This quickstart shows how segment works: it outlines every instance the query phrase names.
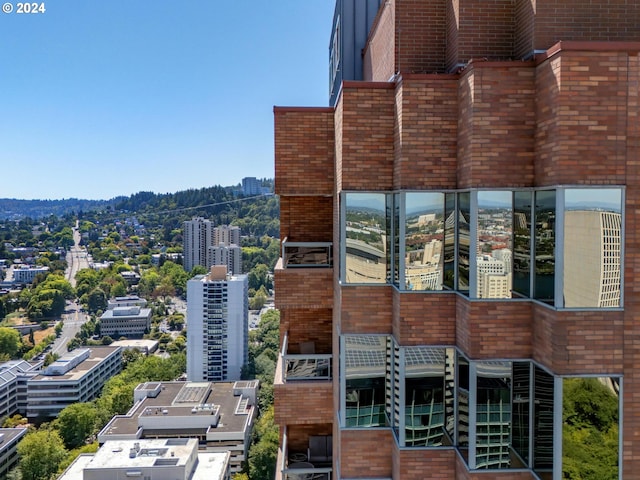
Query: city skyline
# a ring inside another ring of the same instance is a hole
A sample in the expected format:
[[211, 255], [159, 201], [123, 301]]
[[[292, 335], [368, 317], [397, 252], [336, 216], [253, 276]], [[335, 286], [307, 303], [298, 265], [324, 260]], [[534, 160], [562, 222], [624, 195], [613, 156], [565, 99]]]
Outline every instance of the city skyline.
[[0, 198], [55, 200], [69, 198], [104, 200], [148, 190], [159, 194], [218, 185], [236, 185], [244, 177], [273, 178], [273, 105], [328, 105], [328, 52], [333, 3], [316, 0], [297, 2], [290, 0], [268, 4], [246, 1], [217, 3], [200, 0], [180, 5], [165, 0], [157, 1], [87, 3], [74, 0], [63, 2], [46, 2], [44, 13], [18, 14], [17, 10], [0, 14], [0, 56], [4, 68], [0, 68], [3, 113], [0, 117], [0, 160], [13, 174], [0, 188]]

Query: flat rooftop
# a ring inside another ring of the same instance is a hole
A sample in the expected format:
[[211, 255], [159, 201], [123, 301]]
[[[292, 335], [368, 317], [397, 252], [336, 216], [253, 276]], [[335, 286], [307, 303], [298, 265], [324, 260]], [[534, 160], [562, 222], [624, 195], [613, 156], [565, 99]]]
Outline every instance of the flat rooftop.
[[89, 348], [90, 352], [89, 357], [63, 375], [49, 375], [39, 374], [30, 379], [29, 382], [39, 381], [40, 382], [45, 382], [49, 381], [54, 382], [74, 380], [79, 380], [90, 371], [96, 367], [120, 347], [104, 346], [93, 346]]
[[0, 443], [0, 451], [9, 444], [13, 440], [22, 436], [27, 432], [27, 428], [0, 428], [0, 437], [2, 440]]

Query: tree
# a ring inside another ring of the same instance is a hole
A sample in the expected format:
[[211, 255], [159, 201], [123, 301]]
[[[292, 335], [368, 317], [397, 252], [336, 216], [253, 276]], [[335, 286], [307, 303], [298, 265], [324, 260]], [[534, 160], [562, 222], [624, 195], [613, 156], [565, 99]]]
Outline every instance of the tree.
[[269, 480], [274, 478], [279, 440], [278, 428], [274, 421], [274, 410], [272, 405], [263, 414], [256, 423], [254, 434], [254, 438], [258, 440], [251, 447], [249, 453], [249, 472], [251, 480]]
[[47, 480], [53, 478], [57, 472], [60, 462], [66, 457], [67, 453], [62, 440], [57, 431], [48, 428], [32, 432], [27, 434], [18, 445], [18, 452], [20, 459], [18, 464], [23, 480]]
[[8, 327], [0, 327], [0, 352], [6, 354], [10, 358], [15, 358], [20, 350], [22, 349], [22, 340], [20, 335], [18, 331], [12, 328]]
[[91, 312], [96, 312], [100, 310], [104, 310], [108, 307], [107, 297], [104, 291], [100, 288], [96, 288], [90, 292], [88, 296], [87, 303], [88, 310]]
[[95, 406], [91, 403], [76, 403], [70, 405], [62, 410], [58, 416], [55, 424], [62, 438], [67, 449], [71, 449], [76, 448], [84, 444], [86, 439], [95, 431], [97, 414]]

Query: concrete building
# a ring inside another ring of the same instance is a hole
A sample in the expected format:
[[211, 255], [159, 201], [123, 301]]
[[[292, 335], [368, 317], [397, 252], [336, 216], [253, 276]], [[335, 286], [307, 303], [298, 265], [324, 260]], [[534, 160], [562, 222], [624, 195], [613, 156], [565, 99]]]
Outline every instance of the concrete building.
[[230, 452], [229, 464], [231, 473], [238, 473], [242, 468], [242, 462], [247, 459], [253, 425], [257, 416], [257, 394], [259, 385], [257, 381], [245, 381], [241, 382], [148, 382], [137, 386], [134, 392], [134, 405], [126, 415], [115, 416], [97, 436], [101, 445], [105, 442], [157, 438], [196, 438], [201, 450], [209, 452]]
[[40, 267], [22, 265], [18, 268], [13, 268], [13, 279], [14, 283], [21, 284], [30, 284], [34, 281], [35, 277], [39, 274], [45, 274], [49, 271], [49, 267], [44, 266]]
[[117, 347], [121, 347], [125, 350], [137, 350], [141, 353], [145, 355], [149, 355], [153, 353], [158, 349], [159, 343], [157, 340], [145, 339], [130, 339], [125, 340], [118, 340], [111, 343], [110, 346]]
[[117, 480], [135, 477], [158, 480], [229, 480], [229, 453], [212, 453], [198, 452], [198, 443], [196, 439], [175, 438], [173, 439], [132, 440], [110, 441], [105, 444], [94, 454], [81, 454], [65, 471], [57, 480]]
[[213, 246], [222, 245], [228, 246], [233, 245], [241, 246], [241, 231], [240, 227], [236, 226], [226, 225], [220, 225], [213, 229]]
[[213, 245], [213, 226], [210, 220], [205, 219], [201, 217], [196, 217], [191, 220], [184, 222], [183, 227], [184, 232], [183, 235], [183, 264], [186, 271], [190, 272], [194, 266], [198, 265], [207, 266], [207, 250], [209, 246]]
[[197, 276], [187, 282], [187, 376], [190, 381], [227, 381], [240, 379], [242, 366], [246, 363], [248, 356], [248, 279], [246, 275], [229, 275], [225, 266], [212, 266], [209, 274]]
[[138, 306], [142, 308], [146, 307], [148, 301], [136, 295], [132, 295], [130, 296], [120, 297], [116, 297], [112, 299], [108, 299], [108, 309], [111, 310], [118, 307], [125, 307]]
[[0, 478], [6, 478], [6, 474], [14, 467], [17, 465], [18, 460], [17, 449], [17, 445], [22, 438], [27, 432], [27, 428], [0, 428]]
[[261, 185], [256, 177], [244, 177], [242, 180], [242, 191], [243, 195], [248, 196], [257, 195], [261, 194]]
[[151, 318], [152, 312], [150, 308], [142, 308], [139, 306], [127, 306], [125, 307], [115, 307], [104, 312], [100, 319], [100, 329], [102, 335], [111, 337], [117, 340], [120, 336], [131, 337], [141, 337], [151, 329]]
[[18, 413], [23, 415], [26, 413], [27, 401], [27, 383], [28, 379], [38, 374], [38, 370], [41, 363], [35, 365], [22, 360], [13, 360], [0, 364], [0, 418], [8, 417]]
[[[573, 474], [585, 476], [596, 461], [613, 478], [640, 479], [638, 370], [640, 333], [638, 283], [640, 178], [639, 80], [640, 76], [640, 6], [638, 2], [527, 0], [380, 1], [361, 47], [349, 47], [343, 39], [363, 38], [361, 27], [368, 24], [367, 2], [338, 0], [330, 51], [332, 83], [343, 69], [346, 49], [352, 58], [362, 55], [361, 82], [345, 77], [332, 91], [331, 107], [275, 107], [275, 192], [280, 196], [282, 257], [275, 269], [275, 306], [281, 311], [281, 351], [274, 386], [276, 423], [280, 425], [281, 443], [276, 480], [301, 473], [300, 462], [313, 478], [403, 480], [442, 479], [559, 480]], [[583, 441], [570, 434], [570, 406], [576, 392], [587, 394], [593, 387], [603, 396], [597, 408], [613, 412], [606, 427], [584, 420], [595, 436]], [[441, 258], [431, 264], [434, 281], [419, 281], [420, 253], [431, 241], [441, 242]], [[331, 262], [316, 262], [315, 254], [300, 252], [290, 264], [291, 246], [310, 245], [331, 253]], [[594, 440], [608, 433], [611, 443]]]
[[210, 265], [223, 265], [227, 267], [227, 271], [235, 275], [239, 275], [242, 274], [242, 248], [237, 245], [224, 245], [220, 244], [220, 245], [208, 247], [208, 262]]
[[96, 347], [76, 349], [64, 355], [27, 381], [27, 416], [30, 420], [55, 417], [66, 407], [74, 403], [87, 402], [97, 397], [106, 381], [122, 370], [122, 351], [121, 347], [101, 346]]

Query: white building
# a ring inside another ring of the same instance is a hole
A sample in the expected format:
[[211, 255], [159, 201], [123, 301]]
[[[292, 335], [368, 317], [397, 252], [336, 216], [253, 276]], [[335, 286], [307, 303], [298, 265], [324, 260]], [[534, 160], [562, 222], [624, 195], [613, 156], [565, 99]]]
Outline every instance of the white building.
[[142, 308], [139, 306], [128, 306], [126, 307], [115, 307], [104, 312], [100, 320], [100, 330], [102, 335], [114, 338], [122, 336], [129, 337], [141, 337], [150, 331], [151, 325], [151, 316], [152, 312], [150, 308]]
[[214, 228], [213, 233], [213, 245], [223, 245], [227, 246], [232, 245], [241, 245], [241, 231], [240, 227], [236, 226], [226, 225], [221, 225]]
[[38, 418], [55, 417], [66, 407], [74, 403], [80, 403], [89, 401], [97, 397], [106, 381], [122, 370], [122, 347], [100, 346], [96, 347], [76, 349], [64, 355], [50, 365], [42, 372], [34, 376], [27, 381], [27, 415], [29, 419]]
[[229, 480], [229, 453], [198, 453], [198, 440], [183, 438], [168, 438], [168, 439], [107, 441], [95, 454], [85, 454], [78, 457], [63, 473], [58, 480], [118, 480], [132, 478], [162, 480]]
[[33, 365], [23, 360], [13, 360], [0, 364], [0, 418], [12, 415], [16, 413], [26, 414], [27, 398], [27, 380], [38, 373], [37, 369], [39, 365]]
[[128, 307], [133, 306], [146, 307], [147, 303], [147, 300], [135, 295], [121, 297], [117, 297], [108, 300], [108, 309], [111, 310], [118, 307]]
[[212, 266], [208, 275], [199, 275], [188, 281], [187, 286], [187, 376], [190, 381], [220, 381], [239, 380], [241, 376], [241, 369], [248, 359], [248, 279], [246, 275], [228, 275], [226, 266]]
[[201, 217], [196, 217], [189, 221], [185, 221], [183, 225], [184, 230], [183, 239], [183, 263], [186, 271], [191, 271], [195, 265], [207, 266], [207, 261], [206, 257], [208, 247], [213, 245], [213, 226], [210, 220], [205, 219]]
[[38, 267], [32, 267], [23, 265], [13, 270], [13, 278], [15, 283], [24, 284], [28, 284], [32, 283], [37, 275], [46, 273], [49, 271], [49, 267], [44, 266]]
[[477, 293], [479, 298], [511, 298], [511, 274], [506, 271], [505, 266], [505, 262], [489, 255], [481, 255], [477, 257]]
[[17, 445], [22, 438], [27, 432], [27, 428], [0, 428], [0, 478], [5, 478], [6, 474], [16, 465], [18, 460], [17, 449]]
[[233, 474], [242, 470], [242, 463], [246, 460], [253, 426], [257, 415], [257, 396], [259, 384], [257, 380], [236, 382], [149, 382], [138, 385], [134, 391], [134, 405], [126, 415], [117, 415], [106, 425], [98, 435], [99, 444], [112, 441], [130, 441], [153, 438], [195, 438], [199, 443], [200, 449], [209, 452], [230, 452], [230, 469]]

